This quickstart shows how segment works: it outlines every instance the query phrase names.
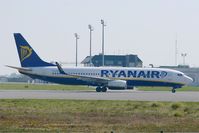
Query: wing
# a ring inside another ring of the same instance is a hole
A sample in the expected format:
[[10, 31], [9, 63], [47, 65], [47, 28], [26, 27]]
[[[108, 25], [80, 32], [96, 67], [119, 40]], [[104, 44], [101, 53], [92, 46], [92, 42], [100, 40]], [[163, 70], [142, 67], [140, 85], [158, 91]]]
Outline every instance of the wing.
[[88, 82], [89, 83], [93, 83], [101, 85], [108, 84], [109, 81], [111, 81], [111, 79], [104, 77], [100, 77], [88, 76], [76, 75], [65, 73], [64, 71], [58, 62], [56, 62], [57, 67], [60, 73], [66, 75], [77, 78], [77, 79]]
[[108, 81], [111, 81], [111, 79], [102, 77], [95, 77], [91, 76], [87, 76], [73, 75], [76, 77], [80, 80], [92, 83], [96, 83], [100, 85], [108, 84]]

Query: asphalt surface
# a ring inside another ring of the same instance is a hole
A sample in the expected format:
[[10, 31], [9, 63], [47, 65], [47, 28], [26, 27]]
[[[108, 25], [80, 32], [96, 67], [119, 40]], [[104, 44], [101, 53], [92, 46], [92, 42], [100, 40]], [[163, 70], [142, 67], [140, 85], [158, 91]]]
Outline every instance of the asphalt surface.
[[0, 90], [0, 99], [65, 99], [84, 100], [123, 100], [142, 101], [171, 101], [178, 102], [176, 101], [195, 102], [199, 102], [199, 92], [178, 92], [178, 91], [174, 94], [170, 92], [166, 91], [131, 91], [133, 90], [116, 91], [108, 90], [108, 92], [104, 93], [98, 93], [94, 91], [67, 91], [47, 90]]

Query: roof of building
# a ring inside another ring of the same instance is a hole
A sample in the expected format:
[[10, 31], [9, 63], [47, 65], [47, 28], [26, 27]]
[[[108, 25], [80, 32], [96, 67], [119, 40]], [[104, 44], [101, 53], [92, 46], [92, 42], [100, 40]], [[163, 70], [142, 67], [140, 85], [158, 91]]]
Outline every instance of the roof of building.
[[[117, 59], [123, 60], [128, 57], [130, 57], [130, 61], [134, 61], [141, 62], [143, 61], [136, 55], [135, 55], [129, 54], [131, 55], [103, 55], [105, 56], [105, 60], [110, 59], [108, 60], [113, 59], [119, 60]], [[81, 63], [83, 64], [90, 63], [90, 57], [92, 61], [94, 58], [95, 60], [101, 58], [102, 57], [101, 53], [100, 55], [96, 55], [89, 57], [91, 56], [87, 56]], [[135, 58], [136, 57], [138, 58]]]
[[[90, 56], [88, 56], [80, 63], [84, 64], [90, 62]], [[91, 56], [91, 60], [93, 57], [94, 56]]]

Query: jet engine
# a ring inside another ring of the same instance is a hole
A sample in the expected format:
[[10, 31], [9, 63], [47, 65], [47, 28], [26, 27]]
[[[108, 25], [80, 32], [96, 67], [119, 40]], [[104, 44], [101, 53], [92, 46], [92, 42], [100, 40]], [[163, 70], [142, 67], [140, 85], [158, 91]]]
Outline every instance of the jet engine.
[[109, 80], [108, 85], [107, 87], [110, 89], [115, 90], [120, 90], [127, 89], [127, 82], [124, 80], [112, 80], [114, 81], [110, 81]]

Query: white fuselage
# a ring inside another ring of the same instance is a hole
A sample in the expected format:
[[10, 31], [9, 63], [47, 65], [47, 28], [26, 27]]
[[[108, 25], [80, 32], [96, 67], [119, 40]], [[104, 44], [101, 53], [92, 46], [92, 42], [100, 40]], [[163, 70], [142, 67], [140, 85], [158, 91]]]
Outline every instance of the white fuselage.
[[[85, 77], [96, 78], [103, 78], [113, 80], [120, 80], [126, 81], [127, 86], [168, 86], [175, 87], [173, 86], [180, 87], [186, 85], [192, 82], [193, 80], [189, 77], [183, 73], [178, 71], [169, 69], [153, 68], [136, 68], [114, 67], [73, 67], [63, 68], [64, 72], [68, 74], [70, 76], [68, 76], [61, 74], [57, 68], [58, 67], [31, 67], [32, 71], [27, 72], [23, 72], [21, 73], [26, 74], [32, 77], [44, 80], [51, 82], [59, 83], [60, 82], [56, 79], [62, 79], [61, 84], [77, 84], [81, 85], [81, 84], [85, 85], [86, 83], [83, 81], [76, 82], [78, 77], [75, 77], [75, 75]], [[89, 84], [89, 79], [87, 82], [88, 86]], [[95, 82], [91, 84], [95, 85]]]

